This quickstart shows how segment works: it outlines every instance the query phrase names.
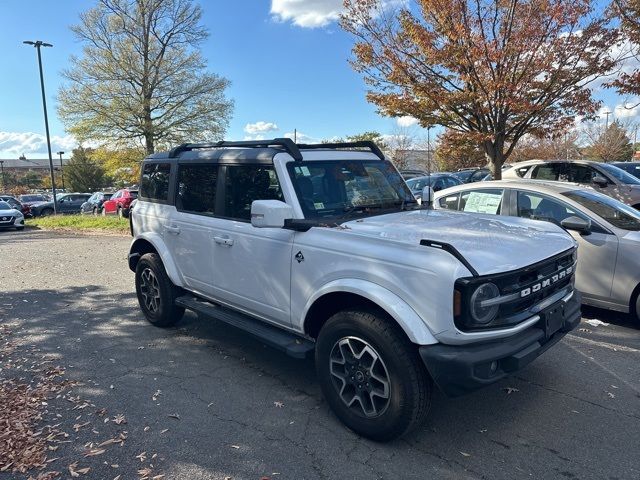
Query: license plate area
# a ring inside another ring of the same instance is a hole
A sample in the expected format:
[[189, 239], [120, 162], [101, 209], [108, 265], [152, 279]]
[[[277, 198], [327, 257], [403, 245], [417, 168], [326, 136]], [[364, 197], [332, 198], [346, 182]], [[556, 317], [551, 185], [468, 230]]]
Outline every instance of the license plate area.
[[557, 305], [547, 310], [543, 314], [543, 327], [545, 332], [546, 338], [549, 338], [561, 328], [564, 322], [564, 304], [560, 305]]

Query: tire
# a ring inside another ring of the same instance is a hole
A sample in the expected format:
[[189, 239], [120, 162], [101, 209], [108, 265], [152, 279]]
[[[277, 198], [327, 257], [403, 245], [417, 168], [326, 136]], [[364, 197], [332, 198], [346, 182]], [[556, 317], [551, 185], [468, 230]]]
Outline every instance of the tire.
[[95, 205], [92, 210], [93, 217], [94, 216], [98, 216], [98, 209]]
[[40, 216], [47, 216], [52, 215], [54, 214], [54, 210], [51, 208], [45, 208], [40, 212]]
[[167, 274], [158, 253], [147, 253], [140, 258], [136, 267], [135, 279], [136, 291], [140, 307], [148, 321], [152, 324], [159, 327], [168, 327], [173, 325], [181, 319], [184, 314], [184, 308], [175, 305], [175, 300], [182, 291], [172, 283]]
[[640, 326], [640, 289], [638, 289], [632, 297], [630, 304], [630, 312], [633, 318], [636, 322], [636, 325]]
[[124, 218], [122, 206], [118, 206], [117, 211], [117, 215], [119, 219], [123, 219]]
[[103, 217], [107, 216], [106, 210], [103, 206], [101, 213], [101, 214]]
[[317, 374], [323, 392], [334, 413], [345, 425], [358, 434], [376, 441], [388, 441], [398, 437], [421, 425], [426, 418], [430, 407], [433, 384], [417, 352], [416, 348], [392, 321], [377, 313], [356, 310], [339, 312], [328, 320], [321, 330], [317, 340], [315, 357]]

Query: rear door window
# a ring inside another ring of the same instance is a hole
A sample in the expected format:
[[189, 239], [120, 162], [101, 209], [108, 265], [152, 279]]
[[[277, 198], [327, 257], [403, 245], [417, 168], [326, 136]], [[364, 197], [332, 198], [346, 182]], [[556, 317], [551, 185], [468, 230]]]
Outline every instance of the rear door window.
[[461, 195], [459, 205], [459, 210], [466, 212], [473, 213], [493, 214], [495, 215], [500, 213], [502, 204], [502, 200], [504, 193], [504, 189], [482, 189], [463, 192]]
[[190, 164], [179, 165], [178, 172], [178, 183], [176, 201], [176, 208], [181, 211], [204, 215], [215, 215], [217, 181], [218, 177], [218, 166], [208, 164], [204, 165]]
[[565, 168], [565, 164], [561, 163], [543, 163], [545, 164], [536, 165], [533, 170], [530, 178], [542, 180], [561, 181], [568, 181], [568, 176]]

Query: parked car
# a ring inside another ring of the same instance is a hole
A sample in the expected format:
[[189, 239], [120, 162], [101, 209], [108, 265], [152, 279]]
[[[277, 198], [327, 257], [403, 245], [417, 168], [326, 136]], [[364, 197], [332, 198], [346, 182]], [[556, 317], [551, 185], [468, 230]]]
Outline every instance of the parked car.
[[405, 170], [400, 170], [400, 173], [405, 180], [407, 180], [418, 177], [427, 175], [428, 173], [427, 171], [415, 169], [403, 169]]
[[116, 214], [122, 218], [128, 218], [131, 203], [138, 197], [138, 190], [126, 189], [121, 189], [111, 196], [111, 198], [103, 202], [102, 211], [102, 215]]
[[[79, 213], [81, 205], [91, 197], [91, 194], [85, 193], [67, 193], [63, 194], [57, 194], [57, 205], [58, 213], [64, 214]], [[34, 217], [41, 216], [46, 216], [54, 214], [54, 206], [53, 201], [35, 203], [31, 207], [32, 213]]]
[[0, 229], [9, 229], [24, 230], [24, 217], [22, 213], [18, 210], [10, 205], [6, 202], [0, 200]]
[[613, 165], [640, 179], [640, 162], [634, 162], [612, 162], [611, 165]]
[[468, 169], [463, 169], [451, 174], [456, 177], [463, 183], [472, 183], [482, 181], [487, 175], [491, 173], [489, 168], [470, 168]]
[[582, 294], [582, 301], [586, 304], [623, 312], [630, 312], [640, 319], [640, 212], [633, 208], [593, 189], [567, 183], [526, 180], [506, 180], [499, 182], [487, 182], [482, 184], [457, 187], [436, 195], [434, 205], [438, 208], [478, 213], [512, 216], [551, 222], [564, 227], [579, 244], [579, 250], [576, 286]]
[[318, 379], [330, 407], [347, 426], [359, 434], [379, 441], [395, 438], [420, 424], [429, 409], [432, 381], [449, 395], [460, 395], [494, 382], [524, 367], [575, 327], [580, 322], [580, 294], [573, 289], [576, 242], [555, 224], [519, 219], [476, 218], [456, 212], [436, 211], [421, 207], [393, 165], [374, 143], [298, 145], [288, 138], [261, 141], [182, 145], [168, 152], [151, 155], [142, 162], [140, 195], [131, 216], [134, 238], [128, 255], [140, 308], [150, 323], [165, 328], [178, 322], [186, 308], [231, 324], [298, 358], [314, 353]]
[[516, 163], [510, 168], [502, 172], [503, 179], [531, 179], [569, 182], [592, 187], [597, 191], [608, 195], [635, 208], [640, 210], [640, 180], [621, 169], [611, 164], [582, 160], [532, 160]]
[[4, 201], [14, 208], [18, 210], [22, 213], [25, 218], [29, 218], [32, 216], [30, 206], [23, 204], [19, 201], [13, 196], [9, 195], [0, 195], [0, 201]]
[[31, 206], [36, 203], [48, 202], [52, 199], [48, 195], [42, 194], [24, 194], [18, 196], [18, 200], [24, 205]]
[[114, 193], [96, 192], [80, 206], [80, 214], [87, 214], [100, 215], [102, 212], [103, 203], [107, 200], [109, 200]]
[[433, 173], [431, 175], [413, 178], [406, 182], [409, 187], [416, 198], [420, 199], [422, 196], [423, 189], [428, 186], [432, 188], [434, 192], [462, 184], [462, 182], [452, 174], [446, 173]]

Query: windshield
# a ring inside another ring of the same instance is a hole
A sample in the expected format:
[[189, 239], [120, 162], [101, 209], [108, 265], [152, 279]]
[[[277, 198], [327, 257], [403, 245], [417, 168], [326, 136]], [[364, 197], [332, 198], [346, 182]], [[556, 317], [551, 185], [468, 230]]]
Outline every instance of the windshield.
[[416, 206], [417, 202], [401, 177], [390, 162], [381, 160], [363, 161], [351, 161], [335, 160], [333, 161], [313, 161], [291, 162], [287, 167], [306, 218], [320, 218], [345, 216], [353, 212], [364, 214], [389, 213], [380, 211], [391, 209], [400, 210], [409, 205]]
[[4, 201], [0, 201], [0, 210], [11, 210], [12, 208], [8, 203]]
[[421, 191], [427, 186], [431, 186], [432, 182], [433, 182], [434, 178], [430, 176], [422, 177], [411, 179], [406, 182], [409, 187], [412, 191]]
[[632, 231], [640, 231], [640, 212], [633, 208], [608, 196], [584, 190], [585, 191], [574, 191], [564, 192], [563, 195], [580, 204], [593, 212], [614, 226], [621, 229]]
[[603, 170], [623, 183], [623, 184], [640, 185], [640, 180], [622, 169], [612, 165], [603, 163], [598, 164]]

